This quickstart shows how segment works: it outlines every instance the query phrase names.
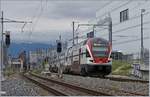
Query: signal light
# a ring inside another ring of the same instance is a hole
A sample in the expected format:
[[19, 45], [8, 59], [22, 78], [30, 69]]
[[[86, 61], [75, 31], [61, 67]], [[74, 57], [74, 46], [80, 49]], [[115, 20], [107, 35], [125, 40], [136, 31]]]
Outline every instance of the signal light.
[[8, 30], [5, 34], [5, 42], [7, 47], [9, 47], [10, 43], [10, 32]]
[[57, 51], [59, 54], [62, 50], [62, 46], [61, 42], [58, 42], [57, 45]]

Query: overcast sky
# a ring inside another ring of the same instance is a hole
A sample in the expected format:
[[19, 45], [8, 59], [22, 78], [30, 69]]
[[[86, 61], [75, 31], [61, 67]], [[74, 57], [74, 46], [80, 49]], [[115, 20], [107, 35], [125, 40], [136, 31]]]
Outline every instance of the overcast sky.
[[95, 18], [96, 11], [104, 6], [111, 1], [105, 0], [107, 1], [99, 0], [75, 0], [77, 1], [67, 0], [68, 1], [62, 0], [57, 1], [49, 0], [26, 0], [28, 1], [22, 0], [4, 0], [1, 2], [2, 8], [4, 12], [4, 18], [21, 21], [30, 21], [34, 22], [31, 24], [27, 24], [22, 33], [21, 29], [24, 24], [16, 23], [5, 23], [5, 27], [4, 31], [7, 31], [5, 30], [11, 31], [11, 38], [13, 42], [22, 43], [22, 42], [26, 42], [28, 43], [33, 42], [50, 43], [55, 41], [60, 33], [63, 37], [63, 39], [70, 39], [72, 35], [72, 21], [77, 21], [81, 23], [86, 23], [90, 20], [94, 18]]

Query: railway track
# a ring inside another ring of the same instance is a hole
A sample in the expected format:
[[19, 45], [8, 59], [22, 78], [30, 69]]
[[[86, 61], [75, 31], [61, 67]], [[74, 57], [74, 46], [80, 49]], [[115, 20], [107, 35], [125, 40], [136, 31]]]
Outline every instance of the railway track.
[[102, 96], [100, 95], [107, 96], [115, 96], [113, 92], [112, 94], [111, 91], [115, 92], [117, 96], [118, 95], [132, 96], [136, 96], [134, 95], [139, 96], [145, 96], [147, 95], [137, 93], [135, 92], [130, 92], [123, 90], [116, 89], [108, 87], [103, 88], [105, 87], [99, 87], [101, 91], [102, 92], [100, 92], [93, 90], [85, 88], [84, 88], [80, 86], [75, 85], [63, 82], [57, 81], [53, 79], [51, 79], [37, 75], [33, 74], [29, 74], [31, 75], [47, 81], [49, 81], [53, 83], [61, 85], [69, 88], [84, 92], [85, 93], [89, 94], [93, 96]]
[[67, 95], [61, 92], [54, 89], [50, 87], [45, 83], [40, 81], [35, 78], [32, 77], [28, 75], [24, 75], [23, 73], [23, 77], [24, 77], [31, 81], [37, 85], [38, 85], [44, 89], [48, 91], [56, 96], [67, 96]]
[[[57, 96], [69, 96], [75, 95], [77, 94], [78, 95], [82, 95], [86, 96], [84, 95], [88, 96], [86, 95], [91, 96], [114, 96], [106, 93], [100, 92], [99, 92], [85, 88], [81, 87], [66, 83], [57, 81], [55, 80], [50, 79], [36, 75], [32, 74], [28, 74], [30, 75], [24, 75], [24, 77], [25, 77], [36, 84], [47, 90]], [[65, 89], [66, 91], [62, 91], [58, 89], [61, 84], [62, 87], [65, 88], [67, 87], [67, 89]], [[50, 84], [50, 83], [59, 85], [57, 88], [52, 88]], [[74, 90], [77, 92], [74, 92], [75, 94], [69, 95], [68, 95], [67, 91], [70, 90], [68, 91], [74, 91]]]
[[[117, 93], [123, 93], [123, 96], [125, 93], [125, 96], [146, 96], [148, 95], [138, 93], [136, 92], [131, 92], [127, 91], [114, 88], [106, 87], [105, 88], [107, 91], [112, 91], [112, 90], [116, 92]], [[103, 87], [99, 87], [100, 89], [104, 89]], [[122, 94], [118, 94], [121, 95], [122, 97]]]
[[145, 80], [141, 80], [133, 79], [121, 78], [109, 77], [105, 77], [104, 79], [114, 80], [115, 81], [128, 82], [134, 82], [145, 83], [149, 83], [149, 81]]
[[[133, 79], [129, 78], [131, 79], [127, 78], [123, 78], [119, 77], [120, 78], [114, 77], [106, 77], [108, 76], [104, 77], [100, 77], [95, 75], [96, 76], [89, 76], [91, 77], [95, 78], [93, 77], [98, 78], [107, 79], [115, 81], [128, 82], [133, 82], [146, 83], [150, 83], [148, 82], [150, 81], [146, 80]], [[81, 76], [78, 74], [71, 74], [72, 75], [77, 76]], [[70, 75], [70, 74], [66, 74], [66, 75]]]

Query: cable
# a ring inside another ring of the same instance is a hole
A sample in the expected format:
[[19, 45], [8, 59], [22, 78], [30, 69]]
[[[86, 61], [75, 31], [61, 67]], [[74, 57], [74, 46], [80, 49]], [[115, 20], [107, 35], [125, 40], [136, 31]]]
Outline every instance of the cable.
[[[114, 43], [112, 44], [114, 45], [118, 45], [128, 43], [136, 41], [141, 40], [141, 38], [137, 38], [139, 39], [134, 39], [125, 41]], [[144, 37], [143, 39], [150, 39], [149, 37]]]
[[[139, 15], [131, 17], [128, 21], [131, 20], [133, 20], [138, 18], [142, 15]], [[116, 26], [120, 24], [120, 22], [118, 23], [116, 23], [111, 26]], [[144, 13], [143, 15], [147, 15], [150, 14], [150, 12], [146, 12], [148, 13]], [[106, 30], [104, 29], [106, 28], [99, 30], [100, 31]]]
[[[44, 10], [43, 4], [42, 0], [40, 2], [40, 3], [39, 7], [40, 5], [39, 9], [40, 7], [40, 12], [37, 17], [37, 19], [36, 19], [34, 24], [32, 25], [31, 32], [29, 35], [29, 36], [31, 40], [31, 36], [35, 29], [35, 28], [39, 21], [42, 14], [43, 14]], [[47, 0], [46, 1], [46, 7], [47, 5]]]
[[[111, 10], [111, 12], [112, 12], [128, 4], [132, 2], [134, 0], [128, 0], [127, 2]], [[98, 17], [98, 18], [103, 16], [107, 13], [109, 12], [107, 12], [99, 16]]]
[[75, 34], [79, 28], [79, 24], [77, 28], [75, 31]]
[[27, 23], [28, 22], [24, 23], [24, 24], [21, 29], [21, 32], [25, 32], [23, 30], [25, 26]]
[[112, 0], [110, 1], [109, 2], [105, 4], [96, 11], [96, 12], [104, 9], [105, 7], [110, 5], [113, 1]]
[[[32, 33], [33, 33], [35, 23], [33, 22], [30, 27], [29, 37], [29, 41], [30, 43]], [[41, 4], [40, 2], [35, 9], [36, 10], [34, 15], [33, 16], [31, 20], [34, 21], [36, 18], [36, 11], [37, 11], [41, 8], [39, 7]]]
[[[133, 26], [132, 26], [121, 29], [116, 31], [112, 32], [112, 34], [119, 33], [122, 31], [126, 31], [126, 30], [134, 28], [140, 26], [142, 24], [138, 24]], [[149, 20], [148, 22], [144, 22], [143, 24], [149, 24], [150, 22]], [[105, 36], [109, 34], [107, 34], [102, 34], [102, 36]]]
[[[139, 15], [135, 16], [134, 16], [128, 20], [132, 20], [137, 18], [141, 16]], [[143, 4], [138, 5], [140, 4], [137, 5], [133, 8], [129, 10], [132, 10], [138, 7], [138, 9], [140, 5], [141, 5]], [[150, 12], [147, 12], [142, 15], [146, 15], [150, 13]], [[112, 25], [115, 26], [119, 24], [120, 24], [120, 22]], [[111, 9], [111, 14], [114, 10], [115, 11], [113, 8], [113, 11]], [[100, 17], [106, 14], [107, 13], [104, 14], [100, 16], [98, 17]], [[125, 5], [129, 3], [131, 2], [127, 2]], [[99, 31], [105, 30], [103, 29]], [[123, 4], [121, 7], [124, 6]], [[119, 8], [120, 8], [120, 7], [119, 6]]]
[[32, 29], [32, 33], [34, 31], [37, 24], [43, 12], [42, 0], [40, 2], [40, 13], [38, 15], [34, 25]]

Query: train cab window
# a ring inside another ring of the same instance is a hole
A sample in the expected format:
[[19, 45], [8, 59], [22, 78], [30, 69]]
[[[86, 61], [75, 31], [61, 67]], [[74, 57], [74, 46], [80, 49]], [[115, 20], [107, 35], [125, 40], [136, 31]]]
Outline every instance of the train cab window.
[[90, 55], [87, 49], [86, 50], [86, 57], [90, 57]]
[[107, 49], [107, 47], [105, 46], [93, 46], [93, 53], [95, 57], [108, 57], [108, 53], [106, 53]]

